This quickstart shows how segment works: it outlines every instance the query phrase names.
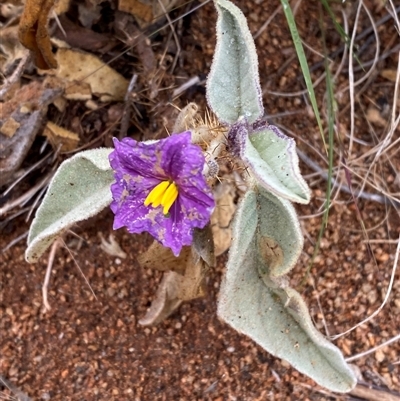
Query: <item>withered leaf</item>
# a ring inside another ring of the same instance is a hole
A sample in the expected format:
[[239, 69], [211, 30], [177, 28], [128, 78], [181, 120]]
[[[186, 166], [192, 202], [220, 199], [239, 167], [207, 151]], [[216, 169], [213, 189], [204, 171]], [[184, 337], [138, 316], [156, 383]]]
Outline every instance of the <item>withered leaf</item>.
[[128, 82], [123, 76], [103, 62], [97, 57], [91, 54], [70, 49], [64, 49], [60, 48], [57, 52], [56, 57], [58, 63], [58, 67], [55, 73], [58, 78], [64, 79], [70, 82], [75, 81], [84, 82], [89, 85], [93, 94], [100, 96], [100, 101], [111, 101], [124, 99], [125, 94], [128, 87]]
[[205, 285], [204, 280], [209, 269], [208, 265], [200, 258], [196, 263], [193, 259], [190, 263], [188, 263], [184, 276], [179, 275], [176, 278], [178, 290], [177, 297], [183, 301], [187, 301], [201, 297], [205, 295]]
[[144, 268], [148, 268], [157, 270], [162, 271], [174, 271], [183, 274], [186, 268], [188, 261], [192, 258], [191, 253], [191, 247], [183, 247], [179, 256], [180, 257], [175, 257], [170, 248], [166, 248], [157, 241], [154, 241], [147, 251], [140, 255], [137, 258], [140, 265]]
[[63, 32], [59, 27], [54, 33], [54, 37], [66, 42], [73, 48], [76, 48], [91, 51], [100, 51], [104, 52], [105, 49], [109, 49], [115, 45], [116, 41], [111, 37], [105, 34], [96, 32], [92, 30], [81, 26], [72, 21], [64, 15], [59, 17], [60, 24], [63, 28]]
[[120, 0], [118, 3], [118, 8], [119, 10], [130, 14], [134, 16], [142, 26], [149, 22], [153, 20], [152, 5], [148, 4], [139, 0]]
[[[172, 269], [165, 273], [157, 291], [154, 301], [144, 317], [138, 322], [145, 326], [158, 324], [169, 316], [180, 306], [183, 301], [187, 301], [201, 297], [205, 295], [205, 278], [209, 269], [209, 263], [215, 264], [213, 243], [211, 229], [207, 226], [206, 229], [194, 231], [194, 240], [192, 246], [183, 248], [179, 257], [175, 258], [168, 248], [169, 253], [162, 250], [163, 246], [155, 242], [146, 253], [139, 258], [139, 263], [145, 267], [149, 267], [162, 266], [162, 270]], [[178, 266], [181, 271], [183, 267], [183, 273], [176, 272]], [[158, 259], [161, 255], [162, 260]]]
[[59, 126], [49, 121], [46, 125], [44, 130], [43, 135], [46, 136], [54, 149], [60, 149], [61, 152], [67, 152], [76, 149], [80, 140], [79, 135], [66, 129]]
[[48, 31], [48, 16], [54, 4], [54, 0], [26, 0], [24, 10], [19, 23], [19, 38], [21, 43], [27, 48], [32, 51], [36, 66], [41, 69], [52, 69], [57, 68], [57, 63], [52, 52], [50, 37]]
[[200, 258], [195, 264], [193, 259], [188, 261], [184, 276], [171, 270], [165, 273], [157, 291], [155, 298], [145, 316], [138, 323], [144, 326], [155, 325], [159, 323], [168, 317], [181, 305], [183, 301], [188, 301], [205, 295], [205, 290], [204, 279], [208, 270], [206, 263]]
[[210, 224], [206, 224], [208, 225], [202, 229], [195, 229], [194, 232], [193, 242], [192, 249], [196, 252], [199, 257], [205, 261], [205, 263], [211, 267], [215, 267], [216, 263], [214, 248], [214, 244], [213, 235]]
[[20, 123], [16, 121], [11, 117], [1, 126], [0, 131], [1, 133], [10, 138], [12, 137], [20, 126]]
[[165, 14], [173, 8], [177, 2], [177, 0], [120, 0], [118, 3], [118, 10], [131, 14], [136, 20], [141, 29], [149, 26], [153, 22], [159, 18], [165, 16]]
[[158, 324], [168, 317], [181, 305], [183, 301], [177, 298], [177, 286], [176, 279], [177, 273], [173, 272], [167, 272], [163, 277], [151, 306], [144, 317], [138, 321], [141, 326], [149, 326]]

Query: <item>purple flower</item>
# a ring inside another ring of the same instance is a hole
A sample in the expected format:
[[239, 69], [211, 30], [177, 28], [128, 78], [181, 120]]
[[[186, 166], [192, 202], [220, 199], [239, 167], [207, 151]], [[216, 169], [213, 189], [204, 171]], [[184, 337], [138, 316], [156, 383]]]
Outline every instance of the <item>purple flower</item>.
[[167, 138], [151, 143], [138, 142], [130, 138], [125, 138], [120, 141], [114, 138], [115, 149], [109, 156], [110, 164], [113, 169], [116, 181], [111, 187], [113, 198], [111, 208], [115, 215], [113, 228], [117, 229], [126, 226], [130, 233], [140, 233], [147, 231], [163, 245], [172, 249], [173, 253], [178, 256], [182, 247], [192, 243], [193, 235], [193, 227], [202, 228], [208, 223], [215, 204], [212, 194], [202, 173], [205, 161], [201, 148], [191, 143], [191, 131], [175, 134]]

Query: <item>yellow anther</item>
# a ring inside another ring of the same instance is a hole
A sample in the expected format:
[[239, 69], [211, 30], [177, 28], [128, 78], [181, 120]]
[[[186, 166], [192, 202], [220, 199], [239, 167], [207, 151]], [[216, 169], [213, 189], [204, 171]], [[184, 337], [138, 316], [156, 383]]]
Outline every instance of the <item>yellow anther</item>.
[[152, 204], [153, 208], [159, 206], [162, 202], [163, 196], [170, 183], [169, 181], [163, 181], [153, 188], [148, 195], [145, 200], [144, 203], [145, 206]]
[[153, 188], [145, 199], [144, 204], [146, 206], [153, 205], [151, 206], [155, 208], [161, 205], [163, 207], [163, 211], [164, 215], [168, 214], [171, 207], [177, 198], [178, 196], [178, 189], [175, 183], [168, 181], [163, 181]]
[[178, 189], [175, 183], [171, 183], [165, 192], [162, 199], [161, 204], [163, 207], [163, 211], [164, 215], [168, 214], [169, 210], [177, 198], [178, 196]]

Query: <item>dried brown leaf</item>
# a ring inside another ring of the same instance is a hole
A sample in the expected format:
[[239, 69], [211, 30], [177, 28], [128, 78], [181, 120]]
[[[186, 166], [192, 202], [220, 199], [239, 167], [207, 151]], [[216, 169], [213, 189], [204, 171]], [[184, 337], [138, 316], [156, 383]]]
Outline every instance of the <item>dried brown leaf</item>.
[[177, 298], [177, 286], [176, 277], [178, 274], [174, 272], [167, 272], [163, 277], [151, 306], [144, 317], [138, 321], [143, 326], [150, 326], [158, 324], [168, 317], [181, 305], [183, 301]]
[[[151, 23], [155, 21], [159, 18], [164, 16], [166, 12], [170, 11], [174, 7], [177, 2], [177, 0], [119, 0], [118, 10], [132, 15], [140, 27], [144, 28], [148, 27]], [[162, 5], [159, 3], [162, 1]]]
[[44, 130], [43, 135], [48, 138], [49, 141], [53, 148], [56, 150], [60, 149], [61, 152], [67, 152], [72, 151], [76, 149], [78, 145], [80, 140], [79, 136], [75, 133], [65, 129], [49, 121], [46, 125]]
[[201, 258], [195, 263], [194, 257], [187, 266], [184, 276], [178, 275], [176, 277], [178, 291], [177, 294], [177, 298], [183, 301], [187, 301], [201, 297], [205, 296], [205, 289], [204, 280], [209, 269], [207, 264]]
[[55, 74], [59, 78], [64, 79], [70, 82], [77, 81], [84, 82], [90, 85], [92, 93], [100, 97], [100, 101], [112, 101], [123, 100], [128, 86], [128, 82], [125, 78], [94, 55], [70, 49], [64, 49], [60, 48], [57, 52], [56, 57], [58, 63], [58, 67]]
[[193, 239], [192, 249], [207, 265], [211, 267], [215, 267], [216, 263], [216, 259], [215, 255], [213, 235], [210, 224], [206, 224], [208, 225], [202, 229], [195, 229]]
[[386, 119], [382, 117], [378, 109], [374, 108], [375, 107], [370, 107], [367, 111], [367, 112], [366, 116], [369, 122], [374, 123], [378, 125], [383, 127], [387, 125], [387, 123], [388, 123]]
[[52, 69], [57, 68], [57, 63], [52, 52], [52, 48], [48, 31], [48, 17], [55, 0], [26, 0], [24, 10], [19, 23], [19, 38], [21, 43], [27, 48], [32, 51], [36, 66], [41, 69]]
[[385, 69], [380, 72], [380, 74], [381, 76], [393, 82], [396, 82], [397, 72], [397, 70], [393, 69]]
[[[183, 301], [187, 301], [201, 297], [205, 295], [205, 278], [209, 269], [208, 261], [214, 264], [215, 260], [214, 256], [211, 229], [207, 227], [202, 230], [195, 230], [193, 243], [191, 247], [184, 247], [177, 258], [173, 256], [172, 252], [168, 249], [168, 253], [162, 250], [163, 246], [155, 242], [146, 253], [139, 258], [139, 262], [142, 266], [147, 267], [161, 266], [161, 270], [176, 270], [178, 265], [181, 271], [183, 267], [184, 274], [174, 271], [169, 271], [165, 273], [157, 291], [155, 298], [150, 308], [143, 319], [138, 322], [142, 325], [155, 325], [168, 317], [180, 306]], [[156, 259], [165, 255], [162, 260]]]
[[79, 25], [70, 20], [66, 15], [59, 16], [60, 25], [62, 26], [63, 30], [59, 28], [54, 32], [54, 37], [67, 43], [71, 48], [86, 50], [91, 52], [96, 51], [100, 51], [104, 52], [105, 49], [109, 49], [115, 46], [116, 42], [113, 38], [105, 34], [96, 32], [91, 29], [86, 28]]
[[188, 301], [205, 295], [205, 290], [204, 279], [208, 270], [206, 263], [201, 258], [195, 263], [192, 257], [188, 262], [184, 275], [171, 271], [165, 273], [157, 291], [155, 298], [145, 316], [138, 322], [145, 326], [158, 324], [169, 316], [181, 305], [183, 301]]
[[0, 134], [1, 133], [10, 138], [12, 137], [20, 126], [20, 123], [16, 121], [11, 117], [1, 126], [0, 130]]
[[137, 0], [119, 0], [118, 7], [119, 11], [125, 12], [133, 15], [141, 26], [145, 25], [152, 21], [153, 17], [153, 9], [151, 4], [145, 4], [149, 2]]
[[162, 271], [175, 271], [183, 274], [186, 268], [188, 261], [192, 258], [191, 253], [191, 247], [183, 247], [182, 251], [178, 258], [174, 256], [174, 255], [170, 249], [163, 246], [158, 241], [154, 241], [147, 251], [140, 255], [139, 254], [138, 260], [139, 264], [144, 268], [148, 268], [157, 270]]
[[66, 85], [64, 95], [65, 98], [71, 100], [90, 100], [92, 97], [92, 93], [90, 84], [86, 82], [80, 81], [75, 81], [71, 83]]

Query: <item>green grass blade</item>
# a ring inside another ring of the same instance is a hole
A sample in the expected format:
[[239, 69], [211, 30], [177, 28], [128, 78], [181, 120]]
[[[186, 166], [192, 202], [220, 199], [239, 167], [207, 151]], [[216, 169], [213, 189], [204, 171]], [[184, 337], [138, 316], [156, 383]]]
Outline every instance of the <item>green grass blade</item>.
[[349, 45], [351, 40], [349, 36], [347, 35], [342, 26], [338, 23], [334, 14], [327, 0], [320, 0], [324, 7], [328, 13], [335, 27], [335, 28], [341, 37], [344, 42], [348, 45]]
[[327, 148], [324, 136], [321, 118], [319, 112], [314, 90], [309, 69], [304, 50], [291, 8], [288, 0], [281, 0], [281, 2], [288, 24], [296, 51], [302, 71], [311, 103], [318, 125], [320, 132], [325, 148]]
[[325, 32], [322, 26], [322, 15], [321, 18], [321, 28], [323, 45], [325, 57], [324, 64], [325, 64], [326, 80], [326, 88], [328, 127], [328, 174], [327, 181], [326, 200], [324, 206], [324, 213], [316, 244], [310, 262], [307, 267], [305, 275], [299, 287], [303, 287], [307, 279], [315, 259], [319, 251], [321, 240], [327, 226], [331, 201], [332, 187], [334, 147], [334, 133], [335, 111], [334, 83], [332, 80], [331, 72], [329, 68], [329, 61], [327, 55], [327, 50], [325, 40]]
[[[350, 46], [351, 40], [349, 36], [344, 30], [340, 23], [338, 23], [336, 18], [327, 0], [320, 0], [324, 7], [328, 13], [334, 25], [336, 30], [339, 34], [344, 42], [345, 42], [347, 46]], [[364, 71], [364, 69], [361, 62], [359, 58], [355, 52], [353, 52], [353, 56], [356, 60], [359, 65]]]

